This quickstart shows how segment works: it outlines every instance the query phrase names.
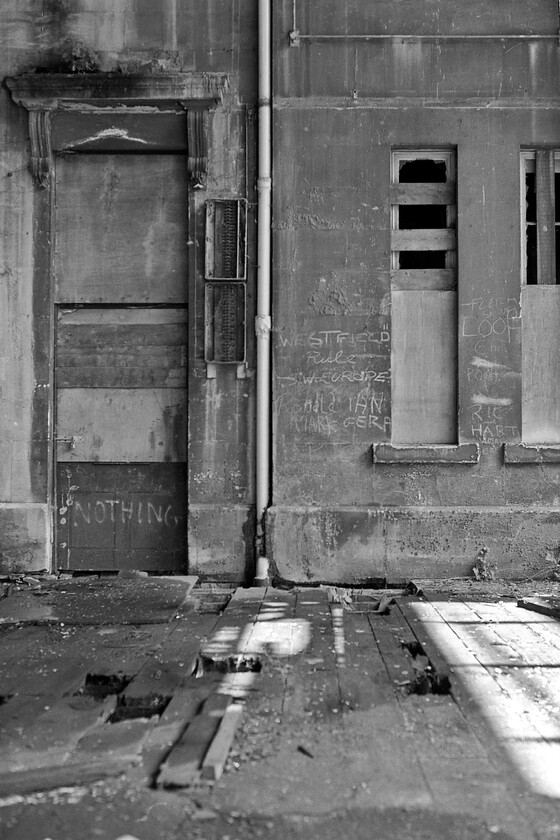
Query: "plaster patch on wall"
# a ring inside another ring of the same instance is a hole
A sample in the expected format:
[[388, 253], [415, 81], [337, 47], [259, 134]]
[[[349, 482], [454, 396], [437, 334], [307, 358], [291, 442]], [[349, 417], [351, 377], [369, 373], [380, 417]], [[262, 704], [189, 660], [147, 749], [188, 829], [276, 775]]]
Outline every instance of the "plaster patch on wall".
[[144, 139], [140, 137], [134, 137], [130, 136], [128, 130], [114, 127], [99, 131], [96, 134], [73, 143], [73, 146], [78, 146], [94, 142], [102, 141], [108, 138], [117, 138], [148, 145], [148, 142]]
[[322, 287], [309, 295], [308, 300], [310, 307], [315, 310], [318, 314], [327, 315], [344, 315], [349, 314], [350, 304], [346, 293], [341, 287], [327, 287], [325, 278], [321, 278]]

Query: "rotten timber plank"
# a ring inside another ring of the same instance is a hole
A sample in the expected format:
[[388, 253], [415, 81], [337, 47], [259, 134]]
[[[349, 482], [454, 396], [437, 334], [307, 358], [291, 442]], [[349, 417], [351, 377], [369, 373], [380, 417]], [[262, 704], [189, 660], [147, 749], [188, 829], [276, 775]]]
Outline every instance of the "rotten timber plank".
[[173, 745], [177, 741], [201, 706], [221, 682], [221, 674], [208, 674], [200, 678], [192, 676], [201, 645], [211, 632], [218, 620], [218, 616], [209, 614], [197, 615], [181, 620], [171, 633], [162, 651], [163, 662], [168, 667], [175, 663], [173, 667], [182, 674], [182, 679], [178, 686], [174, 688], [172, 698], [159, 720], [157, 726], [150, 730], [142, 748], [141, 761], [137, 774], [145, 782], [151, 782], [159, 766]]
[[522, 598], [518, 599], [517, 604], [518, 607], [548, 616], [560, 620], [560, 599], [552, 597], [535, 597], [529, 598]]
[[55, 766], [50, 765], [42, 767], [0, 774], [0, 796], [4, 797], [12, 795], [26, 795], [34, 792], [69, 786], [86, 785], [101, 779], [119, 775], [126, 771], [130, 763], [128, 757], [118, 757], [110, 758], [106, 756], [98, 760], [88, 759], [78, 762]]
[[182, 787], [191, 784], [200, 777], [200, 769], [204, 758], [217, 731], [222, 717], [231, 702], [231, 696], [214, 692], [205, 702], [199, 713], [194, 716], [181, 739], [176, 743], [160, 768], [157, 778], [157, 785], [165, 787]]
[[226, 709], [220, 721], [218, 729], [203, 760], [201, 770], [202, 778], [209, 779], [215, 781], [221, 777], [229, 752], [243, 713], [243, 706], [239, 703], [232, 703]]

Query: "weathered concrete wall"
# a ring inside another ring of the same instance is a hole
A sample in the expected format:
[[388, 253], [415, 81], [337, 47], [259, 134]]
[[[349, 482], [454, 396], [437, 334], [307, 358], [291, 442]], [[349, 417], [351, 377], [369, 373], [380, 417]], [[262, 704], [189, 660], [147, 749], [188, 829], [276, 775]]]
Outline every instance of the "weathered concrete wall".
[[[222, 108], [210, 116], [208, 189], [191, 197], [192, 229], [195, 233], [195, 287], [192, 296], [193, 356], [189, 359], [190, 401], [190, 570], [239, 580], [245, 576], [252, 557], [252, 449], [253, 379], [236, 379], [233, 369], [219, 370], [217, 378], [207, 381], [200, 332], [203, 322], [204, 199], [208, 197], [252, 197], [253, 152], [244, 153], [256, 98], [256, 3], [251, 0], [192, 0], [188, 4], [170, 0], [129, 0], [116, 4], [110, 0], [6, 0], [0, 8], [0, 78], [36, 70], [91, 69], [93, 61], [98, 70], [146, 73], [195, 70], [228, 73], [231, 90]], [[45, 205], [33, 187], [28, 170], [29, 147], [26, 111], [14, 105], [5, 86], [0, 89], [0, 296], [2, 319], [0, 336], [0, 570], [4, 571], [37, 570], [51, 565], [52, 466], [50, 462], [52, 357], [49, 295], [45, 293], [46, 277], [41, 274], [40, 232]], [[253, 311], [253, 272], [248, 280], [248, 312]], [[254, 218], [249, 218], [250, 238], [253, 242]]]
[[[554, 36], [558, 25], [557, 4], [551, 0], [520, 5], [424, 1], [416, 4], [351, 2], [297, 5], [295, 22], [300, 35], [496, 35], [496, 39], [301, 39], [299, 46], [289, 46], [288, 34], [294, 27], [292, 3], [279, 4], [275, 25], [276, 62], [274, 216], [275, 292], [274, 304], [275, 438], [273, 507], [270, 515], [269, 548], [280, 574], [291, 579], [348, 581], [469, 574], [481, 547], [503, 575], [528, 574], [557, 556], [560, 471], [556, 464], [505, 465], [503, 444], [521, 440], [521, 314], [520, 149], [538, 146], [560, 147], [559, 48]], [[391, 440], [391, 398], [390, 157], [392, 148], [455, 148], [457, 159], [458, 273], [458, 388], [457, 443], [480, 443], [478, 464], [373, 464], [372, 443]], [[511, 34], [548, 36], [542, 39], [499, 39]]]

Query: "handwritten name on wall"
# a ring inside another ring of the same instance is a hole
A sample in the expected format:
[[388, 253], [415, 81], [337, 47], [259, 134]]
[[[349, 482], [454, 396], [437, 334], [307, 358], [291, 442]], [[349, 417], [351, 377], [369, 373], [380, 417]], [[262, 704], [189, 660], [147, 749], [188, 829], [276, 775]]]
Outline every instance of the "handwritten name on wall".
[[278, 392], [274, 402], [282, 425], [288, 433], [325, 439], [332, 443], [365, 440], [385, 439], [390, 436], [390, 329], [384, 319], [378, 328], [357, 331], [340, 329], [318, 329], [307, 332], [278, 332], [276, 347]]
[[466, 374], [469, 395], [462, 413], [465, 431], [471, 436], [484, 442], [520, 439], [519, 395], [520, 383], [520, 355], [518, 351], [521, 333], [521, 325], [519, 300], [509, 297], [482, 297], [474, 298], [461, 306], [459, 328], [461, 341], [470, 348], [470, 357]]

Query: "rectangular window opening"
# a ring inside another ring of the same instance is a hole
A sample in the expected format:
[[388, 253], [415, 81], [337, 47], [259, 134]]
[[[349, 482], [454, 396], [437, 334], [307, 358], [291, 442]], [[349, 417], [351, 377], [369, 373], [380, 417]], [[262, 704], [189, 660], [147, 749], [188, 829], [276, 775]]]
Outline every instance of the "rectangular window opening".
[[527, 285], [556, 285], [560, 284], [560, 201], [560, 172], [560, 152], [546, 149], [522, 152], [522, 228], [523, 232], [522, 255], [523, 259], [522, 280]]
[[521, 227], [522, 235], [521, 346], [522, 350], [521, 409], [522, 440], [524, 445], [557, 447], [560, 443], [560, 344], [556, 339], [560, 331], [560, 149], [538, 148], [521, 152]]
[[400, 446], [457, 445], [457, 342], [456, 217], [455, 150], [394, 150], [391, 157], [391, 283], [392, 338], [391, 357], [392, 385], [392, 443]]

